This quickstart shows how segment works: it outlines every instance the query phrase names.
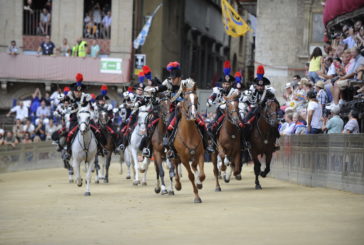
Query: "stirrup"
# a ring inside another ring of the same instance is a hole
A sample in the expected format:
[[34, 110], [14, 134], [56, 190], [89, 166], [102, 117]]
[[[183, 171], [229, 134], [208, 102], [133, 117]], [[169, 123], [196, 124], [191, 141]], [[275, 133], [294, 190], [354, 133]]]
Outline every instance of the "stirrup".
[[174, 150], [169, 149], [167, 153], [167, 157], [168, 159], [172, 159], [176, 158], [176, 152], [175, 154]]
[[120, 151], [125, 151], [125, 147], [124, 144], [120, 144], [118, 148], [119, 148]]
[[143, 148], [142, 155], [147, 158], [150, 158], [151, 157], [151, 153], [149, 148]]
[[163, 137], [163, 146], [166, 147], [169, 145], [169, 141], [168, 137]]
[[64, 160], [65, 161], [70, 160], [71, 156], [71, 154], [66, 151], [62, 154], [62, 160]]

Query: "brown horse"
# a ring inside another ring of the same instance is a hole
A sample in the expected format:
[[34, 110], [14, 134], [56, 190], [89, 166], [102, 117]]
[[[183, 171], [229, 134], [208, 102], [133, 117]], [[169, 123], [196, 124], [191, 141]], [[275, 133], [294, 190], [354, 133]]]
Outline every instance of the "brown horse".
[[165, 184], [164, 178], [163, 159], [165, 156], [163, 144], [163, 137], [167, 130], [167, 119], [169, 111], [170, 105], [170, 100], [166, 97], [161, 97], [160, 100], [159, 106], [157, 107], [158, 111], [158, 122], [156, 127], [152, 135], [151, 141], [156, 173], [157, 179], [157, 183], [155, 188], [155, 192], [163, 195], [165, 194], [174, 195], [173, 186], [174, 168], [172, 164], [169, 170], [170, 180], [170, 187], [168, 191], [167, 190]]
[[[218, 153], [216, 152], [212, 153], [212, 159], [214, 175], [215, 175], [216, 185], [215, 191], [221, 191], [221, 188], [218, 179], [217, 155], [219, 155], [222, 161], [222, 171], [226, 170], [226, 165], [232, 165], [231, 168], [234, 168], [234, 175], [239, 170], [240, 162], [241, 149], [240, 130], [239, 124], [241, 123], [239, 116], [238, 99], [236, 95], [234, 95], [229, 97], [225, 97], [226, 104], [224, 121], [222, 123], [221, 128], [219, 134], [217, 138], [217, 143]], [[230, 171], [228, 175], [224, 175], [224, 180], [227, 184], [230, 181], [231, 171], [229, 168]]]
[[[204, 166], [204, 149], [202, 136], [196, 124], [198, 99], [196, 92], [196, 87], [194, 81], [188, 78], [183, 86], [183, 95], [184, 101], [181, 102], [179, 106], [180, 110], [179, 114], [180, 118], [176, 132], [176, 135], [173, 143], [177, 153], [177, 157], [173, 160], [176, 170], [178, 169], [178, 165], [182, 162], [188, 172], [188, 176], [192, 184], [195, 196], [194, 201], [196, 203], [201, 203], [202, 201], [198, 194], [198, 189], [202, 189], [202, 183], [205, 179]], [[176, 183], [175, 187], [177, 191], [182, 188], [178, 171], [176, 171]], [[191, 167], [188, 161], [192, 162]]]
[[[264, 178], [270, 171], [270, 165], [275, 146], [277, 126], [278, 122], [277, 117], [277, 112], [279, 108], [279, 104], [274, 100], [267, 100], [264, 107], [260, 108], [260, 112], [256, 120], [253, 125], [253, 128], [251, 134], [251, 146], [252, 144], [251, 154], [254, 162], [255, 182], [255, 189], [262, 189], [259, 180], [259, 175]], [[265, 155], [266, 166], [265, 170], [261, 173], [261, 164], [258, 158], [258, 155]]]

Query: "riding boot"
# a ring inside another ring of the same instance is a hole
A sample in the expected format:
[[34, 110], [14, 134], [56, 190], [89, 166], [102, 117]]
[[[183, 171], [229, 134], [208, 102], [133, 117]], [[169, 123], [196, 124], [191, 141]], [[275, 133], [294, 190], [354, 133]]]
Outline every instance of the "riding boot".
[[212, 140], [208, 132], [207, 133], [207, 129], [203, 126], [199, 126], [199, 129], [203, 137], [203, 141], [204, 149], [208, 151], [209, 153], [213, 153], [215, 151], [214, 146], [212, 142]]
[[249, 126], [243, 128], [241, 131], [241, 136], [243, 148], [246, 150], [251, 149], [250, 139], [251, 131], [251, 126], [250, 124], [246, 124]]

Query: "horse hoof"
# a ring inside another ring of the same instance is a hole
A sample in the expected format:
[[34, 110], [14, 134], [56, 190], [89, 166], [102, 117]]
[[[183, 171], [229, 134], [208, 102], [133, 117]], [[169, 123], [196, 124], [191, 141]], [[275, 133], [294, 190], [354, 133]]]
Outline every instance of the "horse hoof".
[[263, 172], [259, 175], [264, 178], [268, 175], [264, 172]]
[[126, 176], [126, 179], [131, 179], [131, 176]]
[[179, 185], [177, 184], [176, 183], [175, 188], [178, 192], [179, 191], [183, 188], [182, 187], [180, 183]]
[[242, 180], [242, 176], [239, 174], [240, 175], [236, 175], [235, 178], [235, 179], [239, 181]]
[[83, 182], [82, 178], [79, 182], [77, 180], [76, 183], [79, 188], [80, 187], [82, 186]]
[[261, 190], [262, 188], [260, 184], [258, 185], [256, 185], [255, 188], [257, 190]]
[[170, 191], [169, 190], [168, 195], [172, 196], [170, 195], [175, 195], [174, 192], [175, 191]]
[[141, 173], [145, 173], [145, 169], [139, 169], [140, 174]]
[[139, 182], [141, 181], [133, 181], [133, 185], [136, 186], [141, 183]]
[[196, 184], [197, 189], [202, 189], [203, 187], [203, 185], [201, 184]]
[[221, 187], [216, 187], [215, 190], [215, 192], [221, 192]]
[[147, 186], [147, 182], [142, 182], [142, 186]]
[[96, 179], [95, 184], [99, 184], [99, 180], [97, 180]]
[[158, 187], [158, 189], [156, 186], [154, 190], [156, 194], [160, 193], [161, 189], [161, 188]]
[[220, 175], [219, 174], [218, 179], [222, 179], [222, 176]]
[[69, 183], [74, 183], [74, 180], [70, 179], [72, 180], [69, 180]]
[[230, 179], [228, 179], [225, 177], [224, 176], [224, 181], [225, 183], [229, 183], [230, 181]]
[[90, 192], [86, 192], [85, 191], [84, 196], [91, 196], [91, 193]]
[[109, 183], [108, 179], [104, 179], [103, 182], [104, 183]]
[[202, 203], [202, 201], [200, 197], [194, 199], [194, 203]]
[[168, 192], [167, 190], [162, 190], [161, 195], [165, 195], [169, 193]]

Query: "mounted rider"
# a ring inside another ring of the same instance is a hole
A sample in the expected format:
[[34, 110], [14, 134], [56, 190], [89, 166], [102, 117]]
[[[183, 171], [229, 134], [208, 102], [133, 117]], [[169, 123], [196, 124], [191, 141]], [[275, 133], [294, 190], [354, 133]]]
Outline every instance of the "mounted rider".
[[[217, 108], [216, 109], [216, 115], [212, 122], [209, 125], [209, 130], [211, 134], [215, 137], [218, 129], [222, 122], [225, 116], [224, 111], [226, 107], [225, 101], [224, 97], [228, 97], [233, 95], [240, 96], [240, 91], [236, 88], [233, 87], [233, 83], [236, 81], [234, 77], [230, 75], [231, 70], [231, 66], [230, 61], [224, 61], [224, 76], [222, 80], [222, 87], [214, 87], [212, 93], [208, 99], [206, 106], [209, 107], [215, 104]], [[241, 88], [241, 83], [236, 83], [239, 84]]]
[[[256, 71], [257, 76], [253, 82], [253, 86], [251, 86], [249, 90], [244, 91], [241, 97], [239, 105], [240, 113], [243, 119], [244, 127], [244, 138], [246, 142], [243, 142], [246, 148], [250, 148], [250, 138], [251, 126], [255, 119], [261, 108], [264, 108], [265, 104], [268, 100], [274, 100], [279, 106], [279, 103], [275, 97], [274, 92], [273, 94], [274, 89], [270, 86], [271, 84], [268, 78], [264, 77], [264, 67], [261, 65], [257, 67], [257, 73]], [[277, 127], [276, 136], [279, 139], [279, 132]]]
[[[169, 71], [170, 75], [160, 86], [148, 88], [146, 91], [152, 93], [163, 92], [167, 91], [167, 95], [170, 99], [171, 104], [170, 109], [170, 113], [167, 125], [168, 125], [166, 134], [163, 140], [163, 146], [169, 148], [168, 158], [175, 158], [176, 154], [173, 145], [175, 133], [177, 126], [179, 118], [178, 117], [179, 112], [178, 107], [178, 103], [183, 100], [182, 93], [183, 92], [182, 87], [188, 80], [182, 80], [180, 66], [179, 62], [174, 62], [170, 62], [167, 66], [167, 70]], [[213, 152], [213, 148], [208, 141], [209, 136], [208, 136], [206, 128], [205, 123], [200, 115], [196, 121], [203, 136], [203, 140], [205, 149], [210, 152]]]

